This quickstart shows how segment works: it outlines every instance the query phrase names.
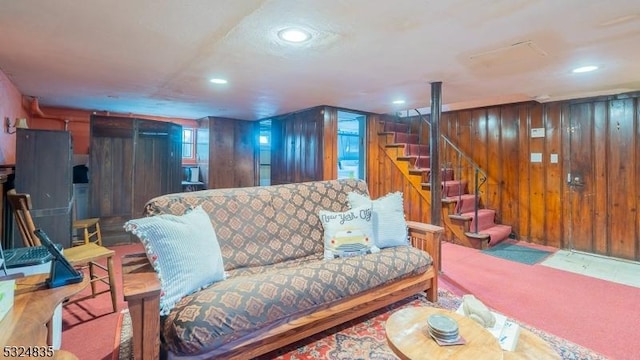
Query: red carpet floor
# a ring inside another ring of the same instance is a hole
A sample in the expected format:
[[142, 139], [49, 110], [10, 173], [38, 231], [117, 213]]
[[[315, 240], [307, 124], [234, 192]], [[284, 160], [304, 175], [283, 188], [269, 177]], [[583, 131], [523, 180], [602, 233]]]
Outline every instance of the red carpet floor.
[[627, 360], [640, 359], [640, 344], [637, 340], [637, 329], [640, 324], [640, 288], [623, 285], [551, 268], [537, 264], [527, 265], [497, 258], [484, 254], [479, 251], [443, 242], [443, 253], [441, 285], [459, 295], [472, 293], [487, 305], [508, 316], [593, 350], [610, 358]]
[[[114, 259], [115, 276], [117, 287], [118, 311], [113, 313], [110, 297], [108, 293], [103, 294], [91, 299], [65, 306], [63, 310], [63, 321], [62, 348], [75, 354], [81, 360], [91, 360], [98, 359], [111, 360], [114, 347], [119, 311], [127, 307], [122, 295], [121, 256], [128, 253], [141, 252], [143, 247], [139, 244], [112, 247], [116, 252]], [[89, 294], [91, 289], [87, 288], [82, 294]]]
[[[443, 262], [440, 286], [458, 295], [473, 293], [490, 307], [522, 322], [584, 346], [613, 359], [640, 359], [640, 345], [637, 341], [637, 327], [640, 322], [640, 289], [562, 271], [539, 265], [525, 265], [487, 255], [475, 250], [451, 244], [443, 243]], [[108, 294], [65, 307], [63, 314], [63, 348], [75, 354], [81, 359], [111, 359], [115, 341], [118, 313], [112, 313]], [[115, 246], [120, 310], [125, 307], [121, 291], [120, 258], [123, 254], [142, 251], [141, 245]]]

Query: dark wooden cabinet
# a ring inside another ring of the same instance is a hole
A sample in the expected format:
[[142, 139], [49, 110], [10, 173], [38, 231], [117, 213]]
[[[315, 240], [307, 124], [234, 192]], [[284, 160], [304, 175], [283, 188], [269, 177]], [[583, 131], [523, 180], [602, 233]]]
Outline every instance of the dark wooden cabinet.
[[[16, 155], [15, 188], [18, 193], [30, 193], [32, 204], [31, 214], [37, 228], [42, 228], [55, 243], [59, 243], [66, 248], [70, 246], [71, 240], [72, 210], [72, 145], [70, 133], [66, 131], [38, 130], [29, 129], [18, 129], [16, 135]], [[16, 226], [14, 234], [13, 245], [17, 247], [24, 246]]]
[[126, 243], [131, 241], [130, 236], [121, 229], [127, 220], [142, 216], [143, 208], [147, 201], [156, 196], [181, 191], [182, 170], [181, 166], [182, 154], [182, 127], [176, 124], [165, 122], [132, 118], [101, 116], [93, 115], [91, 119], [89, 177], [90, 186], [89, 203], [90, 217], [100, 217], [104, 239], [107, 244]]

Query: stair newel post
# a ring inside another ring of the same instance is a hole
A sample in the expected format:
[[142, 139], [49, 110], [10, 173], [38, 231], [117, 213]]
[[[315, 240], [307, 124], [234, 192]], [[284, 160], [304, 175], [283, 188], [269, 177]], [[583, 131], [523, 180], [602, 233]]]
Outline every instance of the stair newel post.
[[478, 221], [479, 195], [479, 169], [475, 168], [475, 194], [474, 201], [475, 199], [474, 210], [474, 232], [478, 234]]

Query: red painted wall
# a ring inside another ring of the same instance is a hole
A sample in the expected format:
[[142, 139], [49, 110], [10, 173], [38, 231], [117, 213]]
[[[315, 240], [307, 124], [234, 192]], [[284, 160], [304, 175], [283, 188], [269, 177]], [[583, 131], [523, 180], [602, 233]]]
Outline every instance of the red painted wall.
[[45, 107], [40, 107], [45, 117], [41, 117], [33, 118], [29, 125], [31, 129], [65, 130], [65, 120], [68, 120], [67, 130], [71, 132], [74, 150], [74, 154], [89, 154], [89, 124], [91, 114], [108, 115], [124, 117], [139, 118], [170, 122], [182, 125], [184, 127], [198, 128], [196, 120], [177, 118], [173, 118], [136, 114], [109, 113], [107, 112], [63, 108]]
[[0, 69], [0, 121], [1, 125], [0, 134], [0, 164], [15, 164], [15, 134], [8, 134], [6, 131], [6, 118], [10, 119], [12, 123], [18, 118], [27, 118], [30, 124], [30, 121], [27, 112], [22, 106], [22, 95], [5, 74]]
[[[25, 99], [6, 75], [0, 69], [0, 120], [2, 127], [0, 134], [0, 164], [15, 164], [15, 134], [7, 134], [5, 125], [7, 116], [13, 122], [18, 118], [27, 118], [29, 127], [33, 129], [65, 130], [65, 120], [68, 120], [67, 129], [71, 134], [73, 142], [74, 154], [85, 155], [89, 154], [89, 121], [92, 113], [104, 115], [124, 116], [171, 122], [187, 127], [198, 128], [197, 120], [178, 118], [173, 118], [136, 114], [128, 114], [97, 112], [86, 110], [46, 107], [39, 108], [45, 116], [30, 116], [27, 110], [30, 106], [29, 99]], [[185, 164], [196, 163], [193, 161], [184, 161]]]

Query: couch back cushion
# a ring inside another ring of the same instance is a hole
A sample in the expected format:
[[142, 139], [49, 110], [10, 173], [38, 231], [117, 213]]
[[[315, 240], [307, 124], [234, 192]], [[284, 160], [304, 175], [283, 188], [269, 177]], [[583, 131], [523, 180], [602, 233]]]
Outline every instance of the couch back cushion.
[[208, 213], [218, 238], [223, 258], [225, 270], [254, 266], [263, 266], [323, 252], [323, 230], [318, 214], [320, 210], [344, 211], [349, 208], [347, 194], [353, 191], [368, 195], [367, 185], [364, 181], [355, 179], [342, 179], [269, 186], [209, 190], [171, 194], [160, 196], [150, 200], [145, 206], [144, 213], [147, 217], [162, 214], [182, 215], [189, 209], [201, 206]]

